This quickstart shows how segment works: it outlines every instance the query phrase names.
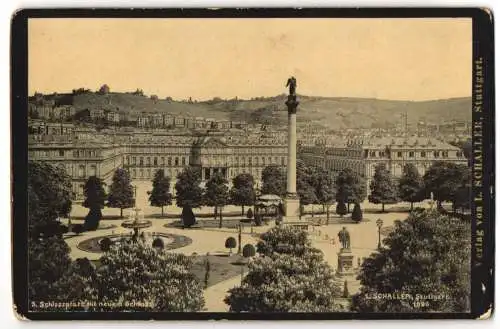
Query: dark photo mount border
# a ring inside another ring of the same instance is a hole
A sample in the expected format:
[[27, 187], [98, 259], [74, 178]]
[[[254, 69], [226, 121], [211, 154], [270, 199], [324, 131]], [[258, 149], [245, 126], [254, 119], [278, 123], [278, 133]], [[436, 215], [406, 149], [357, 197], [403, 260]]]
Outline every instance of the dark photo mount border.
[[[147, 320], [151, 319], [166, 320], [206, 320], [210, 319], [251, 320], [320, 320], [343, 319], [474, 319], [489, 315], [493, 312], [494, 278], [494, 87], [494, 62], [493, 19], [492, 10], [473, 8], [318, 8], [291, 9], [222, 9], [216, 10], [198, 9], [22, 9], [13, 15], [11, 33], [11, 133], [12, 160], [11, 164], [12, 178], [11, 182], [12, 200], [12, 248], [13, 308], [18, 317], [36, 320]], [[473, 18], [473, 50], [472, 115], [474, 159], [473, 163], [471, 295], [471, 313], [255, 313], [212, 313], [208, 312], [190, 313], [172, 313], [138, 312], [129, 313], [109, 312], [29, 312], [27, 284], [27, 174], [27, 145], [28, 71], [28, 19], [40, 18], [246, 18]], [[477, 214], [483, 218], [478, 221]]]

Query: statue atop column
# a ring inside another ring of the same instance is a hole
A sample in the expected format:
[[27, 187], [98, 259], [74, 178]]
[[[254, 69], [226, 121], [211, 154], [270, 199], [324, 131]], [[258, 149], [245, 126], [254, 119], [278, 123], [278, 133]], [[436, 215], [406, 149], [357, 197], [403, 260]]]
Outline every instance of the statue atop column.
[[292, 76], [292, 77], [289, 78], [287, 82], [286, 87], [289, 87], [289, 95], [292, 96], [296, 96], [296, 87], [297, 85], [296, 78]]
[[291, 114], [295, 114], [299, 103], [297, 100], [296, 93], [297, 82], [295, 77], [291, 76], [287, 81], [286, 85], [289, 89], [289, 93], [288, 98], [286, 102], [287, 108], [288, 106], [288, 112]]
[[349, 250], [350, 248], [350, 237], [349, 233], [346, 228], [347, 227], [343, 227], [341, 231], [339, 231], [338, 235], [340, 243], [341, 243], [342, 249], [346, 249]]

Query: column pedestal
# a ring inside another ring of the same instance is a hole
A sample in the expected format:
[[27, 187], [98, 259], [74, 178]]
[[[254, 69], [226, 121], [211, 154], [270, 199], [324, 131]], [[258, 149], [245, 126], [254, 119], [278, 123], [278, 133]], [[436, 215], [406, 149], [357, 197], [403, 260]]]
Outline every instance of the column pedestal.
[[284, 220], [289, 222], [292, 221], [298, 221], [300, 218], [300, 199], [295, 195], [287, 195], [287, 196], [284, 200], [284, 208], [285, 212], [284, 216]]
[[353, 259], [354, 257], [350, 249], [346, 249], [342, 248], [338, 254], [338, 265], [336, 273], [338, 277], [340, 277], [344, 279], [348, 279], [354, 277], [355, 273], [353, 266]]

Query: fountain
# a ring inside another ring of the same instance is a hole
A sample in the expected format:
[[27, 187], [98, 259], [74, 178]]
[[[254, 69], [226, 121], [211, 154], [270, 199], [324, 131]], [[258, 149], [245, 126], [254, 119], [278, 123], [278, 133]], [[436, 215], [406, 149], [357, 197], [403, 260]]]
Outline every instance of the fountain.
[[[139, 242], [153, 247], [158, 246], [162, 246], [161, 249], [170, 250], [180, 248], [188, 245], [192, 243], [192, 240], [186, 236], [168, 233], [156, 232], [149, 232], [141, 231], [139, 230], [149, 228], [153, 225], [151, 221], [145, 219], [141, 209], [134, 207], [130, 213], [129, 219], [124, 221], [121, 226], [127, 229], [131, 229], [131, 233], [111, 234], [95, 237], [84, 240], [77, 244], [77, 248], [87, 252], [100, 253], [104, 251], [102, 242], [107, 238], [109, 245], [119, 245], [124, 242], [131, 239], [135, 243]], [[154, 243], [159, 238], [161, 242]]]
[[142, 213], [140, 209], [136, 207], [131, 212], [129, 217], [130, 219], [123, 222], [121, 226], [125, 228], [132, 229], [133, 229], [132, 241], [137, 242], [139, 237], [139, 230], [141, 229], [148, 228], [152, 226], [152, 222], [149, 220], [145, 220]]

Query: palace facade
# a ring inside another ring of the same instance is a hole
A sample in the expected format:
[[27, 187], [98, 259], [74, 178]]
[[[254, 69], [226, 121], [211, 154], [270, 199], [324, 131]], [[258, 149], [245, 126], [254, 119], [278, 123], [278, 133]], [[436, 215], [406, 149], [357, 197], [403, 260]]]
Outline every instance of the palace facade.
[[89, 131], [89, 128], [75, 128], [70, 130], [48, 129], [33, 129], [29, 137], [29, 159], [48, 162], [64, 168], [71, 177], [73, 190], [77, 199], [82, 199], [84, 182], [91, 176], [98, 176], [109, 186], [114, 172], [118, 168], [125, 168], [133, 180], [151, 181], [157, 169], [164, 169], [166, 175], [171, 177], [171, 189], [174, 194], [175, 179], [187, 166], [199, 168], [203, 184], [216, 173], [222, 173], [231, 185], [232, 178], [241, 173], [250, 173], [254, 178], [258, 189], [261, 185], [260, 180], [263, 168], [271, 164], [286, 167], [287, 147], [285, 138], [269, 138], [259, 134], [240, 134], [229, 131], [182, 132], [111, 131], [105, 132]]
[[338, 172], [345, 168], [350, 168], [360, 175], [366, 178], [368, 190], [375, 171], [376, 164], [384, 163], [394, 177], [401, 177], [405, 164], [412, 163], [422, 176], [434, 161], [447, 161], [467, 165], [467, 161], [461, 149], [433, 138], [413, 137], [382, 137], [380, 138], [338, 140], [338, 142], [320, 143], [313, 145], [302, 145], [299, 149], [299, 157], [307, 164]]

